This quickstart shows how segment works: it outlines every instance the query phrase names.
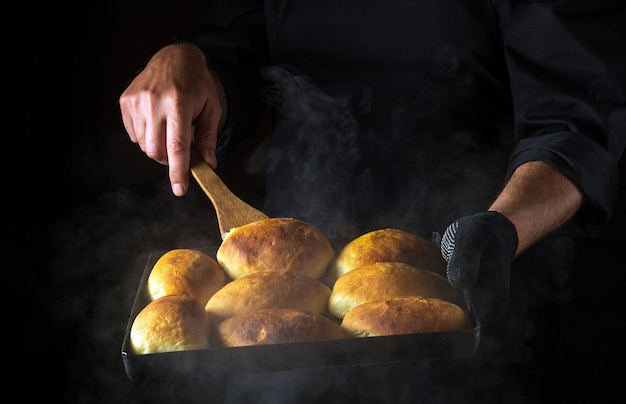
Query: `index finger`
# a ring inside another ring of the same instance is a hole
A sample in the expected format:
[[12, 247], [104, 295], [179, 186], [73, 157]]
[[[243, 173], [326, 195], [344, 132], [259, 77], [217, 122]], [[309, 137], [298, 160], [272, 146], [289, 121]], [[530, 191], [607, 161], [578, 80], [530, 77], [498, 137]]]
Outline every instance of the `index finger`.
[[188, 188], [189, 178], [189, 170], [190, 150], [193, 134], [193, 128], [191, 118], [187, 119], [169, 119], [166, 126], [168, 136], [166, 145], [167, 149], [169, 176], [172, 192], [177, 196], [182, 196], [186, 194]]

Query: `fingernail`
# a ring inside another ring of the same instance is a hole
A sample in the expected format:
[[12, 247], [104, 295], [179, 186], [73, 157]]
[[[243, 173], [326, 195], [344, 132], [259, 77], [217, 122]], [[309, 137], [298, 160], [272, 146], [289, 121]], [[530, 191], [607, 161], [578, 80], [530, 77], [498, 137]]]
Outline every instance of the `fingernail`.
[[183, 196], [185, 193], [185, 189], [183, 185], [179, 183], [173, 183], [172, 186], [173, 193], [177, 196]]

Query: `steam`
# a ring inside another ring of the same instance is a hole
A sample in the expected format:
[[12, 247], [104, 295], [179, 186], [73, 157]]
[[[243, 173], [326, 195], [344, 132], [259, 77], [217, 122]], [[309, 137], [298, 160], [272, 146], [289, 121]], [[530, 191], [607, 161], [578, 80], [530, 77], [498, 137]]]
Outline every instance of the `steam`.
[[135, 402], [157, 393], [143, 390], [129, 381], [125, 373], [121, 357], [121, 346], [138, 285], [150, 252], [181, 247], [191, 248], [212, 246], [219, 242], [216, 223], [209, 202], [201, 191], [192, 189], [186, 198], [176, 198], [171, 193], [167, 179], [163, 178], [156, 189], [143, 196], [125, 189], [109, 192], [90, 204], [78, 207], [67, 216], [60, 218], [51, 230], [50, 253], [51, 282], [45, 286], [53, 301], [42, 309], [49, 315], [59, 334], [44, 329], [40, 338], [50, 338], [59, 341], [59, 370], [66, 368], [69, 376], [61, 387], [65, 392], [65, 402], [90, 403]]
[[[264, 78], [268, 83], [264, 93], [265, 100], [291, 123], [275, 128], [283, 134], [280, 139], [274, 139], [267, 166], [270, 174], [265, 209], [270, 216], [292, 216], [314, 223], [330, 238], [351, 238], [376, 228], [396, 227], [422, 235], [429, 235], [434, 231], [442, 232], [457, 216], [483, 210], [495, 195], [503, 180], [512, 139], [508, 129], [486, 126], [478, 132], [458, 127], [454, 122], [433, 122], [424, 119], [426, 109], [448, 108], [443, 103], [450, 94], [434, 95], [426, 89], [403, 103], [374, 99], [370, 88], [364, 86], [357, 89], [321, 89], [313, 81], [290, 66], [277, 65], [264, 70]], [[389, 113], [374, 115], [373, 103], [389, 103], [383, 109]]]
[[[336, 238], [347, 230], [338, 227], [340, 223], [350, 223], [350, 218], [346, 217], [345, 200], [340, 197], [355, 192], [371, 194], [376, 191], [368, 169], [361, 170], [359, 164], [362, 154], [369, 152], [356, 147], [360, 142], [371, 148], [377, 147], [373, 142], [360, 138], [362, 131], [351, 107], [354, 101], [349, 94], [330, 95], [317, 88], [303, 76], [294, 73], [286, 66], [278, 66], [264, 71], [264, 78], [273, 84], [266, 86], [264, 94], [266, 101], [281, 114], [287, 116], [294, 126], [287, 128], [278, 128], [294, 135], [288, 145], [275, 142], [276, 148], [269, 153], [267, 169], [274, 184], [289, 184], [293, 188], [288, 192], [278, 191], [267, 195], [267, 207], [269, 216], [289, 216], [307, 220], [321, 228], [329, 238]], [[357, 100], [357, 113], [366, 113], [370, 108], [369, 95], [365, 92], [364, 98]], [[327, 159], [331, 154], [341, 154], [341, 159]]]

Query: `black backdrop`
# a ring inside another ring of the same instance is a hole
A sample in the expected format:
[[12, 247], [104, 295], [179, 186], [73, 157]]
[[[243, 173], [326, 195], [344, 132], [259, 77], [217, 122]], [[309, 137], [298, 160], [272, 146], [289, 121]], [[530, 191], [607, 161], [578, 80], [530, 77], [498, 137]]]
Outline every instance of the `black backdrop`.
[[[34, 7], [37, 35], [27, 42], [26, 53], [33, 57], [27, 70], [32, 88], [22, 109], [28, 115], [28, 159], [36, 169], [35, 185], [31, 174], [12, 191], [20, 194], [19, 207], [25, 209], [28, 226], [14, 229], [18, 248], [28, 265], [23, 271], [20, 264], [13, 264], [31, 286], [18, 288], [31, 305], [26, 309], [13, 311], [23, 323], [11, 347], [18, 378], [34, 381], [50, 380], [47, 389], [14, 387], [14, 398], [45, 394], [69, 403], [147, 402], [126, 378], [120, 356], [120, 345], [147, 251], [217, 241], [216, 223], [209, 202], [195, 186], [186, 198], [175, 198], [169, 192], [165, 168], [147, 159], [127, 137], [121, 124], [117, 100], [127, 83], [155, 50], [176, 38], [206, 7], [200, 0], [113, 0], [78, 4], [38, 3]], [[616, 402], [624, 398], [622, 387], [606, 380], [610, 375], [625, 375], [620, 361], [624, 351], [621, 327], [623, 320], [624, 257], [626, 214], [626, 187], [622, 179], [619, 205], [609, 226], [600, 236], [582, 243], [569, 283], [570, 295], [554, 308], [553, 321], [539, 332], [536, 342], [537, 355], [528, 372], [547, 395], [612, 393]]]

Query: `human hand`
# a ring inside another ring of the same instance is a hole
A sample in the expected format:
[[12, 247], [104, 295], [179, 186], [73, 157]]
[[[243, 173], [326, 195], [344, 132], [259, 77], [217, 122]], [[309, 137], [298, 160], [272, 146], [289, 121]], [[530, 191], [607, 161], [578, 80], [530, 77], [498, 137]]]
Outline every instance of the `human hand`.
[[494, 211], [488, 211], [460, 218], [449, 226], [442, 237], [441, 246], [442, 255], [447, 262], [447, 276], [449, 281], [453, 286], [467, 290], [476, 311], [476, 316], [482, 323], [489, 323], [496, 320], [503, 315], [508, 307], [509, 298], [510, 266], [518, 246], [518, 236], [514, 225], [503, 215]]
[[188, 189], [189, 175], [190, 147], [194, 141], [200, 154], [214, 169], [218, 165], [215, 153], [217, 134], [224, 122], [226, 104], [220, 82], [212, 71], [207, 67], [204, 55], [200, 49], [190, 44], [172, 44], [158, 51], [122, 94], [119, 100], [122, 119], [131, 141], [138, 144], [143, 152], [153, 160], [168, 166], [170, 180], [173, 193], [178, 196], [184, 195]]

